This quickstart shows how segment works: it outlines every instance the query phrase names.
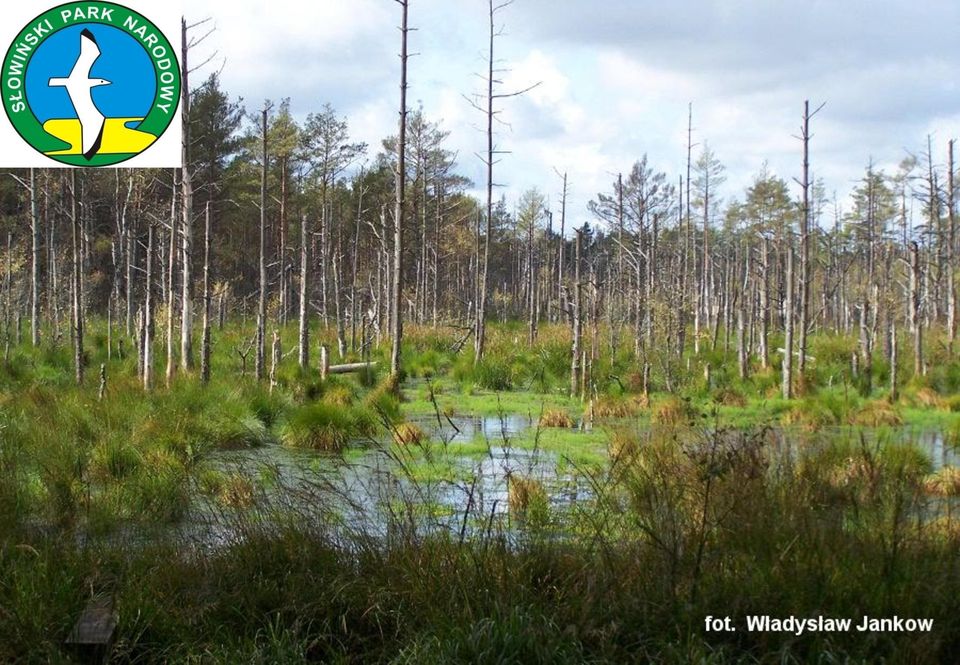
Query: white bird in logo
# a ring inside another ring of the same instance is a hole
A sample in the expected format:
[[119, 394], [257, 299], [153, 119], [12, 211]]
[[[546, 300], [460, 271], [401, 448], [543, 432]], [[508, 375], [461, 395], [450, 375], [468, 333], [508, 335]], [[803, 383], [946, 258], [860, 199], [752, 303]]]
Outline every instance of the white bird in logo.
[[81, 34], [80, 54], [68, 78], [50, 78], [48, 85], [52, 87], [65, 87], [76, 112], [81, 126], [81, 140], [83, 156], [89, 161], [101, 147], [105, 117], [97, 108], [93, 102], [91, 92], [92, 87], [112, 84], [111, 82], [100, 78], [90, 78], [89, 74], [94, 63], [101, 54], [99, 47], [93, 35], [88, 29], [84, 29]]

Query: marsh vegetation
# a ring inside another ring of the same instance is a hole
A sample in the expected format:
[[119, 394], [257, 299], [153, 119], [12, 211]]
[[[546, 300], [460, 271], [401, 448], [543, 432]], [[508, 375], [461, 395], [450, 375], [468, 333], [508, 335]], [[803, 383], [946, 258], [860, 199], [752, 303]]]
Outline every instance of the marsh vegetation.
[[[931, 380], [905, 387], [896, 402], [854, 390], [845, 353], [831, 366], [827, 347], [842, 340], [812, 338], [823, 386], [810, 380], [803, 400], [769, 397], [776, 375], [708, 385], [701, 370], [684, 373], [675, 393], [632, 389], [630, 356], [597, 359], [595, 396], [584, 401], [567, 391], [566, 329], [546, 327], [534, 349], [515, 346], [516, 326], [492, 326], [487, 358], [477, 367], [450, 350], [459, 336], [455, 330], [412, 328], [403, 351], [411, 370], [402, 388], [377, 371], [320, 379], [318, 370], [281, 367], [274, 388], [240, 375], [237, 354], [215, 352], [209, 386], [181, 376], [166, 390], [142, 392], [134, 359], [108, 358], [95, 325], [90, 360], [106, 364], [107, 388], [75, 387], [67, 348], [16, 346], [3, 366], [0, 587], [3, 660], [62, 661], [61, 641], [92, 594], [112, 597], [121, 615], [115, 661], [262, 661], [679, 662], [802, 662], [825, 652], [838, 659], [936, 662], [956, 648], [956, 549], [960, 539], [955, 443], [960, 419], [948, 396], [956, 387]], [[796, 638], [772, 633], [704, 633], [704, 615], [808, 615], [811, 607], [828, 616], [918, 616], [935, 618], [929, 635], [825, 633]], [[215, 334], [215, 349], [246, 333], [238, 324]], [[374, 361], [390, 352], [385, 346], [370, 351]]]

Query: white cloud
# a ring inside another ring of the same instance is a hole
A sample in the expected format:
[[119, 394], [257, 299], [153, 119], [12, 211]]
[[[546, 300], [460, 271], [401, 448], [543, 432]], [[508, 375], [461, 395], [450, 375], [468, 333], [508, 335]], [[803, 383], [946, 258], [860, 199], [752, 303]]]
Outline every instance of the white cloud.
[[[675, 176], [685, 171], [687, 104], [693, 102], [694, 142], [708, 142], [727, 167], [726, 199], [740, 195], [764, 162], [789, 182], [800, 171], [799, 129], [803, 100], [828, 104], [813, 122], [812, 169], [843, 197], [860, 175], [869, 159], [891, 168], [909, 150], [922, 151], [927, 133], [933, 133], [944, 161], [947, 139], [960, 135], [960, 90], [953, 75], [960, 67], [960, 44], [953, 34], [960, 19], [960, 4], [943, 0], [860, 0], [787, 3], [764, 0], [694, 0], [679, 4], [608, 0], [601, 8], [584, 0], [518, 0], [497, 18], [507, 29], [497, 43], [497, 57], [504, 60], [504, 92], [542, 83], [524, 96], [501, 100], [505, 127], [498, 127], [498, 144], [510, 152], [497, 167], [496, 181], [508, 184], [508, 198], [536, 184], [556, 202], [559, 183], [553, 169], [569, 170], [572, 186], [571, 217], [583, 221], [587, 202], [646, 152], [654, 166]], [[399, 6], [388, 0], [324, 0], [315, 3], [197, 0], [190, 9], [194, 16], [213, 15], [219, 27], [208, 43], [226, 55], [225, 88], [256, 106], [262, 98], [292, 97], [294, 113], [302, 116], [327, 101], [348, 118], [355, 136], [378, 151], [380, 138], [396, 132]], [[485, 71], [486, 0], [412, 0], [410, 21], [419, 30], [411, 35], [410, 100], [451, 132], [450, 147], [458, 151], [461, 171], [483, 186], [483, 167], [475, 153], [484, 150], [483, 117], [462, 98], [484, 88], [476, 73]]]

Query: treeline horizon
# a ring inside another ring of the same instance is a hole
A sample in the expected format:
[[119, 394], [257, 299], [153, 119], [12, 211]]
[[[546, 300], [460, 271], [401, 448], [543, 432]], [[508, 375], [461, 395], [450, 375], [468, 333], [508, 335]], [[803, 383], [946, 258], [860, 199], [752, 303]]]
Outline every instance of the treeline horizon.
[[[819, 109], [802, 108], [795, 198], [789, 182], [763, 167], [739, 198], [721, 200], [726, 170], [704, 136], [695, 141], [691, 103], [685, 171], [658, 172], [642, 154], [588, 203], [589, 221], [566, 209], [570, 184], [562, 164], [513, 202], [495, 195], [494, 165], [504, 158], [493, 127], [501, 105], [523, 91], [498, 91], [493, 16], [504, 8], [491, 5], [490, 47], [485, 89], [473, 105], [488, 119], [486, 201], [467, 193], [473, 183], [459, 173], [447, 131], [423, 109], [407, 106], [407, 1], [397, 2], [403, 8], [399, 132], [375, 147], [353, 140], [347, 120], [327, 103], [297, 123], [286, 100], [246, 109], [222, 87], [217, 73], [190, 89], [189, 38], [182, 53], [184, 169], [15, 170], [0, 181], [0, 206], [5, 234], [4, 327], [8, 347], [15, 321], [29, 319], [34, 346], [44, 337], [74, 340], [77, 381], [83, 381], [83, 320], [90, 315], [108, 320], [113, 344], [122, 337], [140, 353], [144, 387], [150, 387], [149, 363], [156, 327], [165, 327], [166, 355], [168, 380], [179, 369], [209, 375], [210, 327], [230, 316], [256, 317], [255, 370], [261, 380], [267, 373], [271, 329], [299, 322], [298, 362], [310, 365], [310, 325], [336, 328], [339, 358], [388, 339], [396, 341], [392, 369], [398, 371], [402, 322], [458, 327], [481, 362], [486, 321], [526, 320], [531, 345], [542, 322], [566, 323], [571, 329], [571, 391], [600, 352], [629, 352], [668, 389], [683, 359], [719, 349], [736, 357], [740, 376], [776, 365], [783, 373], [783, 396], [790, 397], [809, 360], [807, 338], [818, 331], [858, 336], [860, 348], [851, 358], [855, 372], [869, 378], [877, 358], [896, 366], [897, 339], [910, 340], [914, 376], [927, 372], [925, 335], [937, 331], [952, 358], [957, 327], [957, 255], [954, 140], [936, 146], [930, 138], [924, 155], [904, 157], [894, 174], [868, 164], [844, 211], [811, 176], [817, 158], [810, 127]], [[560, 189], [559, 210], [549, 210], [545, 190]], [[896, 371], [889, 387], [896, 394]]]

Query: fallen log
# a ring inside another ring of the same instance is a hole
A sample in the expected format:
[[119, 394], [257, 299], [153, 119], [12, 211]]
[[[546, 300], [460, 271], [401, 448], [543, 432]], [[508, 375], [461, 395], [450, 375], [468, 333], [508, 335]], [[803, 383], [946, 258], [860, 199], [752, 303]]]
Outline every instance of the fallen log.
[[326, 345], [322, 345], [320, 350], [321, 370], [321, 378], [324, 379], [330, 374], [342, 374], [362, 371], [372, 368], [377, 365], [376, 361], [353, 363], [334, 365], [329, 365], [329, 352]]

